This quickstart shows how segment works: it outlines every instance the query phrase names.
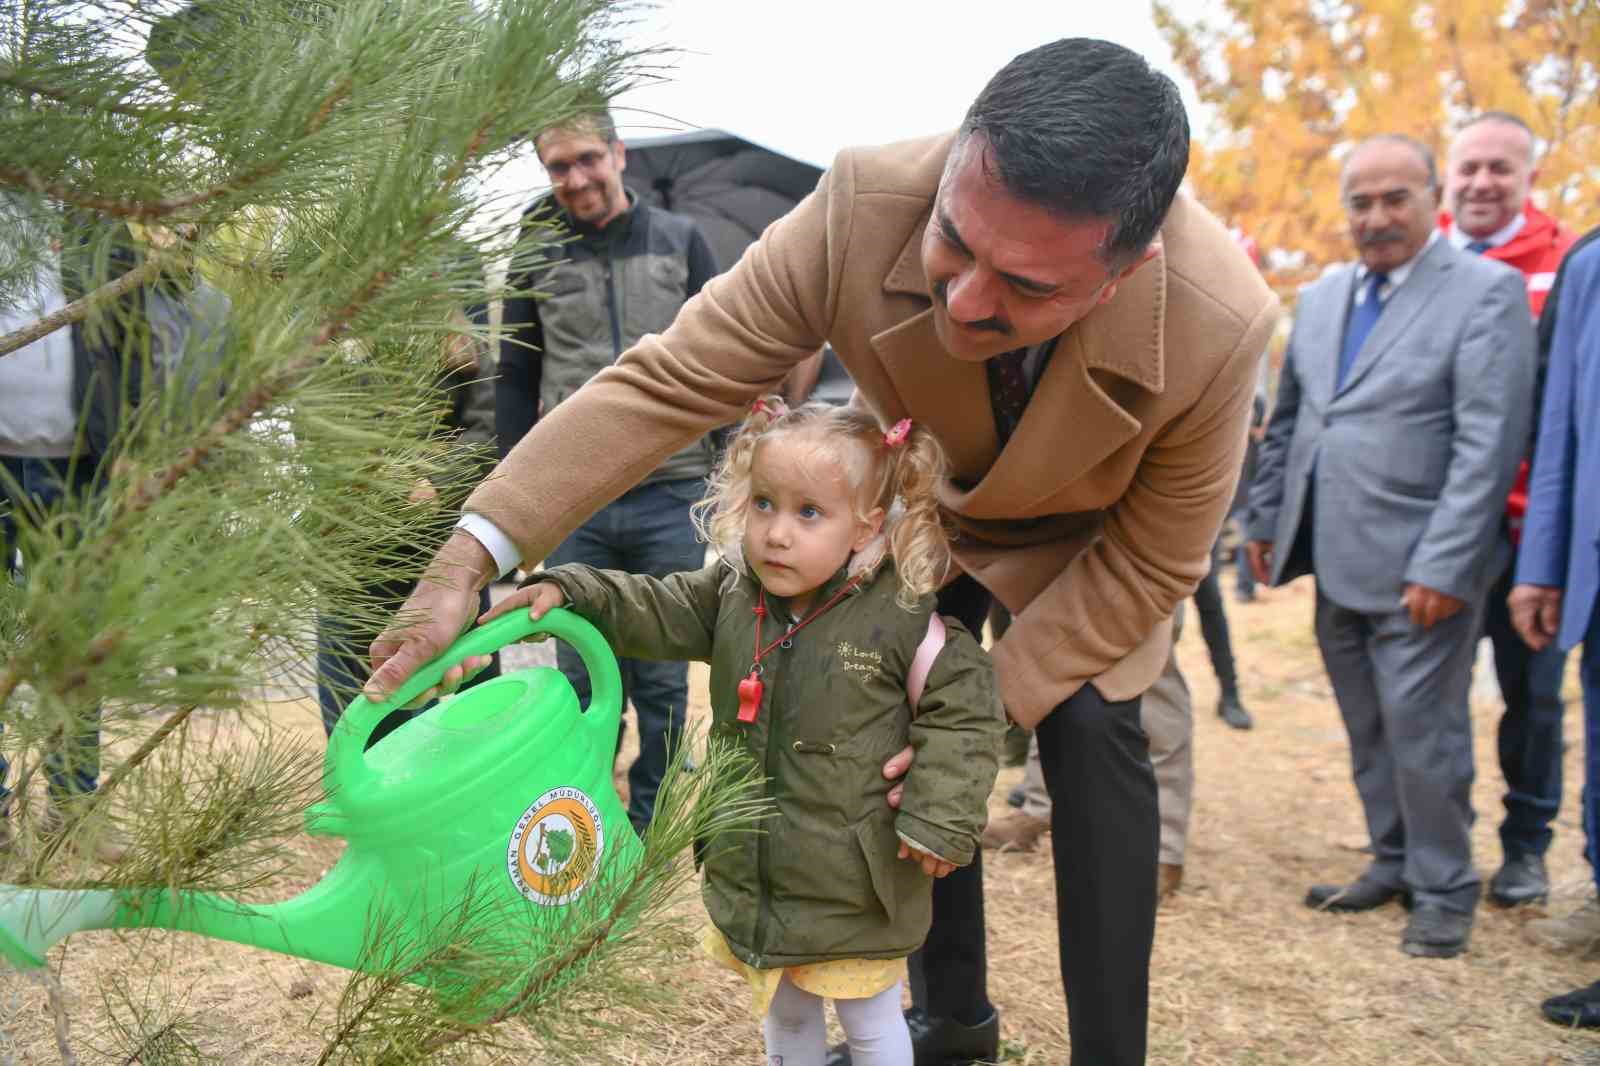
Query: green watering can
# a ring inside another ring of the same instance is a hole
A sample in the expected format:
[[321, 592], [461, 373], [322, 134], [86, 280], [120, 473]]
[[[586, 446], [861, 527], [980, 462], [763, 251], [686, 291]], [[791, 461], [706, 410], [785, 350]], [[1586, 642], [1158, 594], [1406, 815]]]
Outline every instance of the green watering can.
[[[643, 850], [613, 788], [611, 773], [621, 710], [621, 678], [612, 650], [589, 622], [558, 608], [535, 622], [521, 609], [467, 633], [381, 705], [356, 698], [329, 737], [324, 773], [326, 798], [307, 810], [307, 832], [346, 839], [347, 851], [320, 882], [294, 899], [260, 906], [199, 892], [58, 890], [0, 886], [0, 957], [20, 968], [40, 968], [49, 947], [75, 931], [112, 928], [163, 928], [192, 932], [348, 968], [359, 967], [371, 920], [382, 912], [389, 939], [412, 940], [445, 923], [470, 896], [476, 913], [488, 909], [513, 921], [485, 927], [519, 932], [516, 949], [524, 954], [561, 920], [560, 913], [588, 893], [616, 893]], [[561, 672], [547, 666], [524, 670], [482, 683], [441, 701], [366, 750], [367, 739], [388, 714], [437, 684], [450, 666], [542, 631], [566, 640], [579, 652], [592, 681], [592, 699], [586, 712]], [[494, 952], [495, 943], [475, 943], [479, 951]]]

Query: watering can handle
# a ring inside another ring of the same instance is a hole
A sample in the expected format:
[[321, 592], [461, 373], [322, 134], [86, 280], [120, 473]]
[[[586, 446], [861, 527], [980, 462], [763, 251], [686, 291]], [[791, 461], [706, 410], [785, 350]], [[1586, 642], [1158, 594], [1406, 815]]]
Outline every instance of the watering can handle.
[[325, 781], [346, 786], [354, 785], [370, 735], [389, 714], [439, 684], [447, 671], [468, 657], [490, 655], [509, 644], [544, 631], [568, 642], [578, 651], [591, 680], [591, 699], [584, 720], [593, 728], [613, 737], [620, 721], [622, 688], [619, 668], [612, 650], [592, 624], [567, 609], [555, 608], [536, 621], [522, 608], [463, 633], [450, 647], [422, 667], [385, 701], [375, 703], [360, 695], [348, 705], [331, 734], [325, 758]]

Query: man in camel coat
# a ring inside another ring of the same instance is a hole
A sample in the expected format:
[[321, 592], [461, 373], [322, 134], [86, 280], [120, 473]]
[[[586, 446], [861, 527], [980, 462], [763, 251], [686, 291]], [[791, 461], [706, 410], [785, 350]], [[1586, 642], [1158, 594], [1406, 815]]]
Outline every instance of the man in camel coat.
[[[1276, 301], [1222, 224], [1178, 190], [1188, 159], [1188, 125], [1176, 87], [1133, 53], [1105, 41], [1060, 40], [1017, 57], [989, 82], [956, 134], [842, 152], [815, 192], [687, 305], [667, 332], [644, 339], [536, 426], [469, 500], [463, 522], [409, 602], [410, 620], [374, 643], [374, 692], [389, 692], [454, 638], [473, 615], [475, 588], [522, 562], [537, 562], [574, 527], [692, 438], [732, 420], [829, 341], [867, 404], [887, 424], [907, 416], [935, 432], [953, 463], [940, 499], [956, 530], [959, 574], [940, 594], [941, 608], [977, 631], [995, 597], [1016, 617], [993, 651], [1008, 715], [1036, 729], [1052, 805], [1059, 930], [1075, 1062], [1115, 1066], [1143, 1062], [1156, 887], [1158, 821], [1155, 783], [1139, 718], [1139, 696], [1160, 674], [1170, 642], [1169, 617], [1204, 574], [1241, 465], [1258, 358], [1276, 321]], [[996, 1056], [999, 1018], [986, 993], [981, 861], [935, 884], [933, 929], [911, 964], [917, 1061], [969, 1062]], [[909, 750], [884, 769], [889, 777], [905, 772]]]

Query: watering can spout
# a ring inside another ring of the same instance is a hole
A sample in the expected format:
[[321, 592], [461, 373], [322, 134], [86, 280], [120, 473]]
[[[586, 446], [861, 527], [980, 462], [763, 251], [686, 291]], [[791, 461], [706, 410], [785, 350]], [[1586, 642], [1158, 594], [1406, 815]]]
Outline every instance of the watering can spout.
[[347, 921], [353, 907], [358, 914], [370, 892], [349, 867], [353, 859], [348, 854], [323, 880], [299, 896], [277, 904], [253, 905], [206, 893], [157, 888], [135, 891], [52, 889], [0, 887], [0, 956], [20, 970], [44, 967], [47, 949], [71, 934], [88, 930], [154, 928], [189, 932], [347, 968], [355, 968], [363, 949], [364, 925]]

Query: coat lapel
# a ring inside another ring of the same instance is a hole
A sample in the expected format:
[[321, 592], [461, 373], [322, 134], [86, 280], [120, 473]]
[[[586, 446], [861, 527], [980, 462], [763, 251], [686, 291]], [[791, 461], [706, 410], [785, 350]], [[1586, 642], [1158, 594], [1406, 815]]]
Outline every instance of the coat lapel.
[[931, 307], [870, 339], [881, 363], [906, 407], [905, 413], [931, 430], [947, 451], [954, 479], [971, 483], [978, 481], [993, 466], [1000, 447], [992, 416], [978, 417], [977, 411], [990, 412], [990, 396], [984, 364], [957, 360], [946, 353], [936, 334]]
[[1315, 398], [1323, 409], [1333, 400], [1340, 354], [1356, 279], [1356, 268], [1352, 263], [1340, 268], [1340, 275], [1332, 279], [1322, 291], [1327, 295], [1319, 301], [1307, 299], [1303, 301], [1299, 314], [1304, 316], [1304, 323], [1297, 323], [1296, 332], [1307, 339], [1303, 354], [1297, 356], [1297, 371], [1301, 376], [1306, 394]]
[[1336, 395], [1344, 395], [1401, 339], [1414, 321], [1433, 300], [1438, 289], [1446, 282], [1454, 253], [1445, 239], [1440, 237], [1424, 252], [1403, 284], [1391, 295], [1370, 334], [1358, 353], [1343, 386]]
[[[1159, 394], [1163, 386], [1161, 324], [1164, 320], [1165, 262], [1160, 252], [1122, 284], [1111, 302], [1096, 309], [1061, 336], [1017, 428], [1003, 452], [998, 445], [985, 364], [958, 360], [946, 354], [935, 333], [931, 307], [872, 338], [873, 347], [911, 415], [934, 431], [950, 457], [954, 484], [946, 503], [974, 519], [1016, 517], [1027, 505], [1054, 496], [1140, 432], [1141, 426], [1096, 380], [1095, 372], [1109, 372]], [[918, 226], [884, 281], [885, 291], [928, 295], [919, 253], [923, 226]]]

